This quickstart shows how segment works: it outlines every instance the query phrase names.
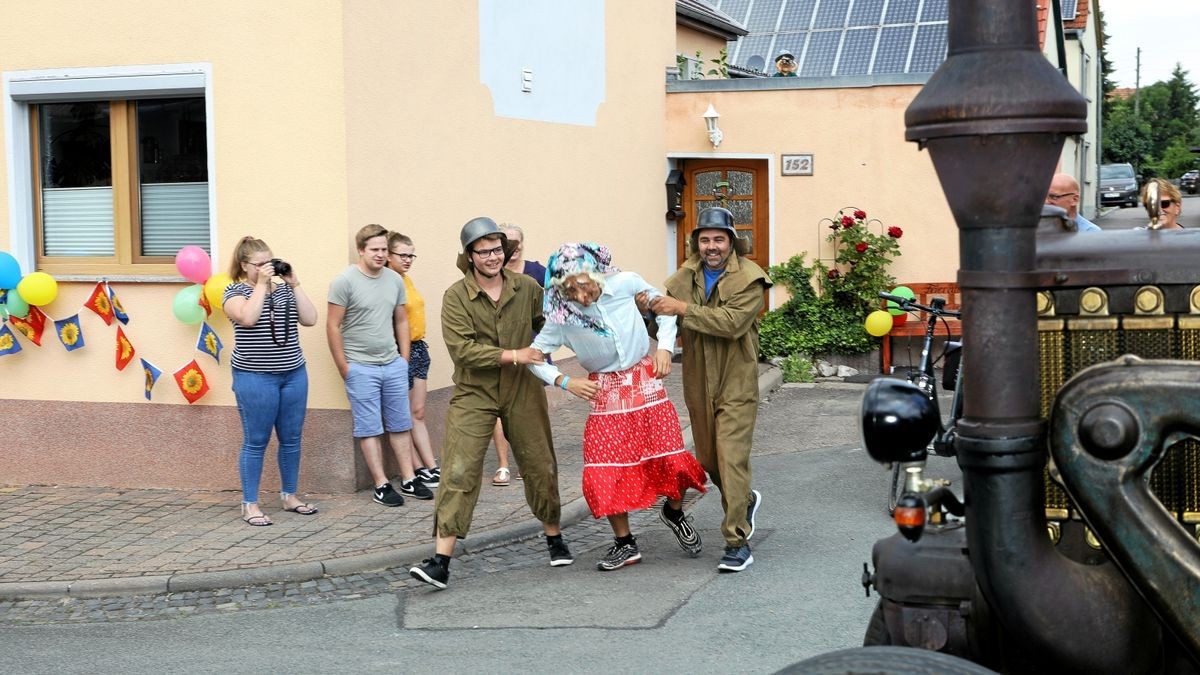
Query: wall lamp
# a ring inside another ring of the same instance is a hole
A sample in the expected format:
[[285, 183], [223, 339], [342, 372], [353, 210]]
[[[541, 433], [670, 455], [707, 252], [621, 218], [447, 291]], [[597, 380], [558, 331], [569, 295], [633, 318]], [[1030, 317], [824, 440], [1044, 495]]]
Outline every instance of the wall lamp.
[[709, 139], [713, 146], [714, 150], [718, 148], [723, 139], [723, 133], [718, 126], [718, 120], [720, 115], [710, 103], [706, 111], [703, 115]]

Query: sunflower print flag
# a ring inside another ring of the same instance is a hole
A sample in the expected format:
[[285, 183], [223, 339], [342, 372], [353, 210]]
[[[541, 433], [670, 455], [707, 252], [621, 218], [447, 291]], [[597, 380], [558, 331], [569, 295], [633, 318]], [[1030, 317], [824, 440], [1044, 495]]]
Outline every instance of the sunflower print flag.
[[46, 320], [45, 314], [37, 307], [31, 305], [25, 318], [21, 318], [10, 314], [8, 321], [18, 330], [37, 346], [41, 346], [41, 342]]
[[105, 283], [107, 290], [112, 311], [115, 318], [123, 324], [127, 325], [129, 322], [129, 318], [127, 314], [124, 310], [114, 290]]
[[84, 347], [85, 344], [79, 320], [79, 315], [77, 314], [69, 318], [55, 321], [54, 323], [57, 335], [67, 351], [72, 351]]
[[143, 358], [144, 359], [140, 359], [144, 374], [144, 395], [147, 400], [151, 400], [152, 390], [157, 380], [161, 374], [161, 370]]
[[193, 359], [173, 374], [181, 392], [190, 404], [198, 400], [208, 392], [209, 388], [206, 377], [197, 362]]
[[135, 348], [127, 338], [120, 326], [117, 327], [116, 348], [116, 369], [119, 371], [123, 370], [132, 360], [136, 352]]
[[98, 282], [84, 307], [90, 309], [104, 320], [107, 325], [111, 325], [114, 318], [114, 314], [112, 304], [109, 299], [108, 294], [104, 282]]
[[6, 326], [0, 324], [0, 356], [4, 356], [17, 353], [22, 349], [13, 332]]
[[220, 353], [223, 348], [223, 344], [217, 334], [206, 322], [202, 324], [196, 348], [200, 351], [207, 353], [220, 363]]

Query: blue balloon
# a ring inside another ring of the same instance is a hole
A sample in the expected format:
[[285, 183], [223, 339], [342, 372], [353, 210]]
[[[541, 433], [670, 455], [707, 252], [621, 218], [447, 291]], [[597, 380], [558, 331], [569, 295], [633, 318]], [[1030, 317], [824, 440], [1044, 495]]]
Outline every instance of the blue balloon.
[[22, 276], [19, 265], [16, 259], [9, 253], [0, 251], [0, 289], [15, 289]]

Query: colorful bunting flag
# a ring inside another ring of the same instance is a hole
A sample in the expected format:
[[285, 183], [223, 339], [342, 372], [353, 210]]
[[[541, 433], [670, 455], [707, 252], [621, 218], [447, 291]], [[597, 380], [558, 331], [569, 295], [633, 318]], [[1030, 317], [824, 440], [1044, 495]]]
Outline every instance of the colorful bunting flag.
[[98, 281], [89, 299], [83, 306], [90, 309], [104, 320], [107, 325], [111, 325], [114, 318], [114, 314], [112, 304], [109, 300], [108, 293], [103, 282]]
[[121, 372], [132, 360], [136, 352], [136, 350], [127, 338], [120, 326], [117, 327], [116, 348], [116, 369]]
[[161, 374], [161, 370], [156, 367], [145, 359], [143, 357], [140, 361], [144, 372], [144, 380], [145, 398], [150, 401], [152, 390], [157, 380]]
[[220, 363], [220, 353], [223, 348], [223, 344], [217, 334], [205, 321], [202, 325], [196, 348], [200, 351], [207, 353]]
[[181, 391], [190, 404], [195, 402], [206, 394], [210, 388], [206, 378], [198, 363], [194, 359], [174, 373], [174, 377]]
[[0, 323], [3, 323], [8, 318], [7, 305], [7, 295], [8, 291], [4, 289], [0, 289]]
[[202, 291], [199, 296], [198, 303], [205, 311], [206, 317], [212, 315], [212, 308], [207, 298], [205, 293]]
[[56, 333], [67, 351], [72, 351], [84, 347], [85, 344], [79, 320], [79, 315], [77, 314], [66, 319], [57, 320], [54, 322]]
[[10, 314], [9, 321], [18, 330], [37, 346], [41, 346], [41, 341], [46, 321], [46, 317], [42, 311], [36, 306], [31, 305], [26, 318], [20, 318]]
[[22, 349], [13, 332], [6, 326], [0, 324], [0, 356], [3, 356], [16, 353]]
[[116, 319], [126, 326], [129, 322], [129, 318], [112, 288], [105, 283], [108, 292], [111, 308]]

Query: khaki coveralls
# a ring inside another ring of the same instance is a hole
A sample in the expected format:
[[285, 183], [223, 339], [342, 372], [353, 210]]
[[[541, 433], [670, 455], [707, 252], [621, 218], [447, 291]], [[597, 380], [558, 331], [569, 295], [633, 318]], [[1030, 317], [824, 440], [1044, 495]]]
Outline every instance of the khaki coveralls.
[[529, 347], [531, 336], [543, 326], [543, 290], [529, 277], [503, 270], [504, 282], [499, 301], [494, 303], [476, 282], [468, 267], [463, 279], [450, 286], [444, 294], [441, 318], [444, 339], [454, 366], [454, 389], [446, 419], [446, 429], [442, 452], [441, 483], [437, 491], [435, 527], [438, 535], [466, 537], [480, 492], [483, 463], [498, 417], [522, 472], [526, 500], [534, 516], [541, 522], [556, 524], [561, 520], [557, 470], [543, 383], [523, 365], [499, 365], [502, 351]]
[[722, 532], [727, 546], [742, 546], [749, 529], [747, 517], [751, 485], [750, 452], [758, 406], [758, 317], [764, 306], [764, 291], [773, 284], [764, 271], [753, 262], [731, 252], [723, 274], [715, 284], [711, 297], [706, 298], [703, 262], [693, 253], [665, 283], [667, 294], [688, 303], [686, 314], [678, 320], [682, 346], [684, 397], [689, 414], [697, 458], [721, 493], [724, 513]]

